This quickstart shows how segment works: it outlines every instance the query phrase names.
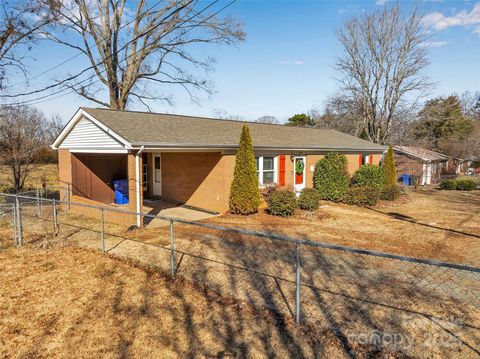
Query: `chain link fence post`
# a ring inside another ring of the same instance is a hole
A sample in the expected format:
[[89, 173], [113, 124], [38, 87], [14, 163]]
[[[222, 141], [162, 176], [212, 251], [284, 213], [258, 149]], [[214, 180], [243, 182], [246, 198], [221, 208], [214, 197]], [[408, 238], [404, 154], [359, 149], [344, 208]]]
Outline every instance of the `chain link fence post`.
[[58, 223], [57, 222], [57, 210], [56, 201], [54, 198], [53, 203], [53, 220], [54, 234], [58, 233], [57, 232]]
[[37, 210], [37, 217], [40, 217], [41, 214], [40, 209], [40, 192], [38, 186], [36, 189], [36, 194]]
[[65, 200], [68, 204], [68, 210], [70, 210], [70, 184], [68, 183], [66, 183], [65, 188]]
[[17, 241], [18, 241], [17, 245], [22, 246], [23, 242], [23, 232], [21, 216], [21, 212], [20, 203], [17, 196], [16, 198], [15, 196], [16, 206], [15, 204], [16, 210], [16, 219], [18, 234]]
[[16, 246], [17, 244], [17, 227], [16, 210], [16, 203], [15, 201], [12, 205], [12, 213], [13, 219], [12, 223], [13, 227], [13, 239]]
[[101, 245], [102, 253], [105, 254], [105, 239], [104, 222], [104, 209], [102, 208], [100, 209], [101, 213]]
[[40, 201], [39, 199], [40, 213], [40, 217], [44, 216], [43, 215], [43, 188], [40, 188], [39, 193]]
[[300, 255], [300, 243], [297, 242], [296, 245], [296, 267], [295, 265], [296, 271], [296, 297], [295, 320], [298, 325], [300, 323], [301, 305], [300, 284], [300, 272], [301, 268]]
[[174, 253], [174, 221], [172, 220], [170, 220], [170, 242], [171, 246], [170, 255], [170, 265], [171, 277], [174, 278], [175, 276], [175, 272]]

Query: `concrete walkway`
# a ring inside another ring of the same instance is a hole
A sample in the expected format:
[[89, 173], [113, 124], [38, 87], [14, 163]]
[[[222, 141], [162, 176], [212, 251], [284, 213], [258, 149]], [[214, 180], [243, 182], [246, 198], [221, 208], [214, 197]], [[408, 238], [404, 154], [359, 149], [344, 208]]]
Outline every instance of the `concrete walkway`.
[[[159, 200], [144, 200], [143, 212], [149, 214], [188, 220], [195, 221], [206, 219], [218, 216], [217, 214], [210, 213], [196, 209], [190, 208], [169, 203]], [[146, 225], [151, 227], [156, 225], [157, 221], [152, 222]]]

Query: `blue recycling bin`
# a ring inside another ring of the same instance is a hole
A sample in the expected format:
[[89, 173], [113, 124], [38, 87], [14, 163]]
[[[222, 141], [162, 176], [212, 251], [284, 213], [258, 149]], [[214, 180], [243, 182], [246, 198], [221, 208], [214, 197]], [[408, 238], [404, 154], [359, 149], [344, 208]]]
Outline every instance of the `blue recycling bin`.
[[409, 174], [404, 174], [400, 177], [402, 178], [402, 183], [407, 186], [410, 186], [411, 184], [411, 178]]
[[114, 189], [115, 195], [115, 203], [118, 204], [128, 204], [129, 202], [128, 184], [128, 180], [126, 179], [122, 179], [118, 180], [114, 180], [112, 181]]

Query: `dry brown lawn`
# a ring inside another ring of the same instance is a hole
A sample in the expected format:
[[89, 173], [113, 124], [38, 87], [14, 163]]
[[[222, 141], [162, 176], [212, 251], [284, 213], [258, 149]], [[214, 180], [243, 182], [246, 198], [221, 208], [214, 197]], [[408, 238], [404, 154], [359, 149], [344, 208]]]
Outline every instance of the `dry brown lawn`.
[[[25, 182], [24, 188], [37, 188], [42, 186], [43, 181], [45, 181], [47, 187], [53, 187], [58, 186], [58, 166], [55, 164], [36, 164], [31, 167]], [[10, 170], [5, 166], [0, 166], [0, 190], [8, 188], [12, 186], [11, 175]]]
[[[348, 357], [338, 340], [328, 335], [307, 333], [287, 320], [283, 321], [265, 312], [253, 311], [250, 307], [200, 293], [186, 283], [168, 281], [157, 274], [110, 256], [104, 256], [89, 250], [65, 247], [48, 250], [30, 249], [10, 249], [0, 253], [0, 334], [0, 357], [23, 358], [44, 358], [48, 357], [79, 358], [103, 357], [108, 358], [128, 357], [151, 358], [212, 358], [249, 357], [254, 358], [269, 357], [296, 358], [317, 356], [335, 358]], [[360, 346], [356, 351], [358, 357], [377, 357]]]
[[319, 241], [416, 257], [480, 266], [480, 192], [443, 191], [433, 190], [410, 191], [395, 203], [384, 202], [373, 208], [362, 208], [323, 201], [321, 208], [313, 213], [297, 210], [296, 214], [290, 218], [281, 218], [268, 215], [263, 209], [256, 215], [247, 216], [227, 215], [214, 218], [208, 222], [263, 231], [270, 231], [299, 238], [306, 238]]

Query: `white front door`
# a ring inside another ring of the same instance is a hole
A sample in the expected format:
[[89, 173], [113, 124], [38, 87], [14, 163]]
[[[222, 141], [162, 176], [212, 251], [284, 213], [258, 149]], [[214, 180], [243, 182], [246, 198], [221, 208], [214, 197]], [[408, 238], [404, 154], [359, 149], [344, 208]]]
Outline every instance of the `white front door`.
[[162, 195], [162, 191], [161, 170], [161, 155], [159, 154], [154, 154], [153, 157], [153, 194], [157, 196], [161, 196]]
[[[304, 156], [294, 157], [293, 169], [294, 183], [294, 189], [296, 192], [300, 192], [304, 187], [305, 189], [306, 179], [306, 157]], [[302, 168], [303, 166], [303, 171], [297, 171]]]

